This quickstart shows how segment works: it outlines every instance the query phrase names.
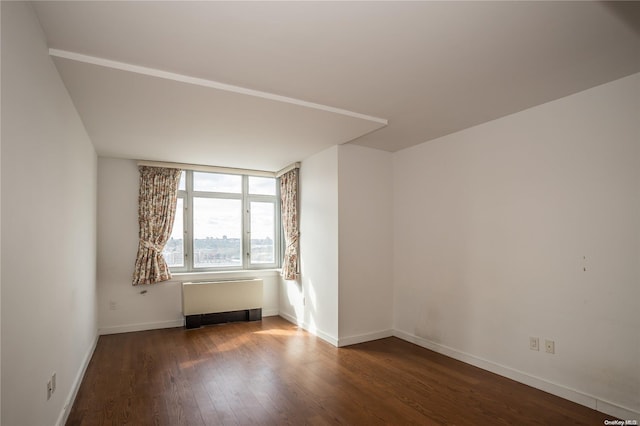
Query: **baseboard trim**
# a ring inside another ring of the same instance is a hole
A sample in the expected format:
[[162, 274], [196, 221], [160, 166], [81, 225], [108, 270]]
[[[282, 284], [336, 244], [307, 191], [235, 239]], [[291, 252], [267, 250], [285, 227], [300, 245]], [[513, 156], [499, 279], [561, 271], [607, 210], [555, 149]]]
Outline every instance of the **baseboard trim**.
[[288, 321], [302, 328], [308, 332], [320, 338], [333, 346], [338, 347], [338, 340], [332, 336], [317, 329], [313, 330], [304, 321], [300, 321], [296, 318], [289, 314], [283, 312], [279, 312], [279, 316]]
[[311, 331], [308, 327], [304, 329], [308, 331], [332, 345], [336, 347], [338, 347], [338, 340], [332, 336], [329, 335], [320, 330], [315, 329], [315, 332]]
[[401, 339], [452, 358], [516, 381], [598, 411], [625, 420], [639, 418], [640, 414], [630, 409], [609, 402], [603, 401], [591, 395], [567, 387], [491, 361], [428, 340], [397, 329], [392, 331], [394, 336]]
[[619, 406], [619, 405], [598, 399], [596, 399], [596, 410], [603, 413], [613, 416], [623, 420], [636, 420], [640, 422], [640, 412], [636, 412], [628, 408]]
[[293, 316], [283, 312], [279, 312], [279, 316], [292, 323], [296, 325], [305, 329], [306, 331], [306, 328], [304, 326], [302, 321], [299, 321]]
[[64, 426], [66, 423], [72, 407], [77, 395], [81, 384], [91, 359], [96, 348], [99, 337], [99, 334], [96, 334], [93, 343], [85, 355], [82, 365], [75, 377], [69, 394], [61, 412], [56, 422], [56, 426]]
[[99, 335], [105, 335], [150, 330], [167, 328], [180, 327], [184, 327], [184, 318], [174, 320], [157, 322], [142, 323], [119, 326], [105, 327], [99, 328]]
[[[166, 321], [154, 322], [131, 324], [118, 326], [104, 327], [98, 329], [98, 334], [101, 335], [117, 334], [121, 333], [143, 331], [158, 329], [179, 327], [183, 327], [185, 323], [183, 318], [179, 319]], [[278, 309], [272, 309], [264, 310], [263, 308], [262, 315], [263, 317], [268, 316], [277, 316], [281, 314]]]
[[375, 332], [358, 335], [350, 336], [338, 339], [338, 347], [343, 347], [347, 346], [366, 342], [391, 337], [393, 336], [393, 330], [388, 329]]

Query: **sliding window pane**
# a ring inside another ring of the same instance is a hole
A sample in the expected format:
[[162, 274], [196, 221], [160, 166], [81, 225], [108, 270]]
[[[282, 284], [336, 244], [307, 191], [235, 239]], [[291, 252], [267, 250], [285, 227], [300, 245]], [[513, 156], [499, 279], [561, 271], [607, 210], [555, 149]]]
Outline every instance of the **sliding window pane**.
[[276, 178], [261, 177], [249, 176], [249, 193], [259, 195], [276, 195]]
[[193, 197], [193, 243], [194, 247], [193, 262], [195, 268], [204, 268], [242, 266], [242, 201], [235, 199], [205, 198]]
[[184, 209], [184, 199], [178, 197], [175, 217], [171, 236], [164, 248], [162, 253], [167, 264], [171, 268], [179, 268], [184, 267], [184, 223], [183, 219]]
[[275, 263], [275, 204], [272, 202], [250, 202], [251, 216], [251, 264], [270, 264]]
[[193, 172], [193, 181], [194, 191], [229, 193], [240, 194], [242, 191], [242, 176], [238, 175], [233, 175], [199, 172]]

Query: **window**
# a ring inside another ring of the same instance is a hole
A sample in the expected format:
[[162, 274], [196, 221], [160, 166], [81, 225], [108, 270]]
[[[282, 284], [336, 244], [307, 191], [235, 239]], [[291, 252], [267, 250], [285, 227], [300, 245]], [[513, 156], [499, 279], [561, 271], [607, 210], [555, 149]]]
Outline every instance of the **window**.
[[163, 252], [166, 261], [173, 272], [189, 272], [215, 270], [228, 270], [270, 268], [279, 267], [281, 248], [281, 230], [277, 178], [190, 171], [183, 171], [179, 185], [177, 211], [171, 237]]

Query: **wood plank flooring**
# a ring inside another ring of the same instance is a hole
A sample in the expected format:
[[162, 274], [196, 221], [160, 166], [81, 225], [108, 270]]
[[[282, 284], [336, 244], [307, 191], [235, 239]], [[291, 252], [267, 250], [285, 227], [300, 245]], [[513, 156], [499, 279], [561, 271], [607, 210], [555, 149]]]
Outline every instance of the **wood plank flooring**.
[[350, 425], [409, 424], [432, 425], [602, 425], [609, 416], [397, 339], [389, 338], [338, 349], [278, 317], [269, 317], [257, 322], [224, 324], [193, 330], [179, 328], [101, 336], [66, 425], [304, 425], [346, 424]]

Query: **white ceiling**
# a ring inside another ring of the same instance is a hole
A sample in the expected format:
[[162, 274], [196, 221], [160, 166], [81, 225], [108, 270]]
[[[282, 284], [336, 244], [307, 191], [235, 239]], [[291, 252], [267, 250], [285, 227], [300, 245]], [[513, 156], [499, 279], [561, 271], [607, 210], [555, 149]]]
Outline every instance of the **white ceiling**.
[[54, 56], [54, 61], [61, 74], [94, 144], [101, 156], [119, 157], [275, 171], [332, 145], [346, 142], [383, 126], [380, 122], [323, 109], [277, 100], [141, 74]]
[[55, 62], [100, 155], [274, 170], [338, 143], [355, 143], [392, 152], [601, 84], [640, 71], [640, 3], [596, 2], [85, 2], [34, 2], [50, 48], [66, 51], [56, 54]]

